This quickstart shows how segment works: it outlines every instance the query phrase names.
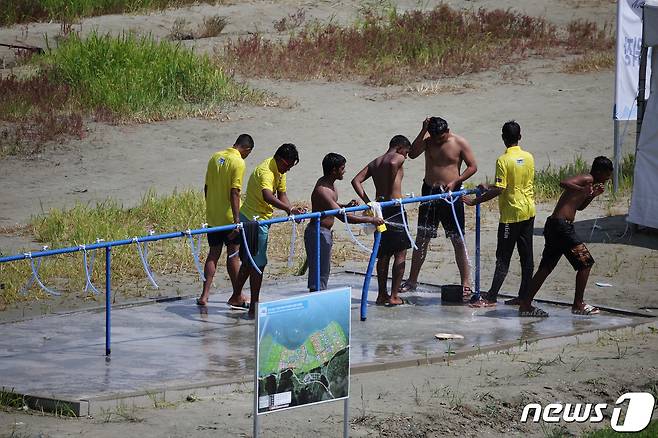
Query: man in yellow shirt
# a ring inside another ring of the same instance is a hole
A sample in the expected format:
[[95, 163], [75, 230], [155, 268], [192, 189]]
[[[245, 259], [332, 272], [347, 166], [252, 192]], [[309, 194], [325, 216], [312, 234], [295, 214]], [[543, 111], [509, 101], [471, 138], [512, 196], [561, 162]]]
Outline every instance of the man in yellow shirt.
[[[208, 225], [212, 227], [239, 223], [240, 195], [245, 168], [244, 160], [250, 153], [255, 145], [251, 136], [247, 134], [241, 134], [237, 139], [233, 147], [215, 153], [209, 160], [206, 173], [204, 191], [206, 203], [206, 218]], [[229, 257], [238, 251], [240, 243], [240, 236], [236, 230], [207, 233], [210, 249], [205, 263], [204, 272], [205, 279], [201, 296], [197, 300], [197, 304], [201, 306], [207, 306], [211, 286], [216, 270], [216, 266], [222, 251], [222, 246], [227, 245], [227, 269], [234, 291], [240, 265], [238, 257]], [[229, 306], [246, 309], [248, 305], [240, 294], [233, 294], [228, 301]]]
[[[261, 221], [271, 219], [275, 208], [285, 211], [287, 215], [304, 213], [304, 209], [292, 208], [286, 193], [286, 173], [299, 162], [298, 152], [294, 144], [286, 143], [279, 147], [273, 157], [266, 159], [257, 166], [249, 178], [245, 201], [240, 210], [240, 220], [244, 223], [251, 221]], [[267, 249], [269, 225], [253, 224], [254, 232], [249, 225], [243, 230], [246, 239], [249, 244], [249, 255], [243, 245], [240, 249], [240, 256], [242, 263], [234, 288], [233, 296], [241, 296], [243, 287], [248, 277], [250, 281], [251, 299], [248, 316], [252, 318], [255, 316], [255, 305], [258, 301], [264, 268], [267, 264]], [[259, 273], [253, 266], [249, 256], [261, 272]]]
[[470, 304], [475, 307], [487, 307], [496, 305], [498, 293], [507, 275], [512, 254], [516, 245], [519, 253], [521, 265], [521, 281], [518, 297], [505, 304], [517, 304], [527, 291], [534, 267], [533, 258], [533, 234], [535, 214], [534, 191], [534, 158], [529, 152], [522, 150], [518, 143], [521, 138], [520, 125], [514, 121], [509, 121], [502, 126], [502, 138], [507, 148], [506, 152], [497, 159], [494, 185], [480, 185], [485, 192], [473, 199], [464, 197], [464, 203], [472, 206], [498, 197], [500, 217], [497, 239], [496, 260], [495, 270], [490, 290], [480, 301]]

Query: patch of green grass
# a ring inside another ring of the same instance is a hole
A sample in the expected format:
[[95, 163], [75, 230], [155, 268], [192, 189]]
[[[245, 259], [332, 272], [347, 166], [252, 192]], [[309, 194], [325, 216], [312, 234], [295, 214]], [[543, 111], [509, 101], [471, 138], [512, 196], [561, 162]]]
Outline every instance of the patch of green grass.
[[23, 396], [14, 392], [13, 389], [9, 390], [4, 387], [0, 388], [0, 406], [4, 407], [15, 408], [22, 408], [25, 404]]
[[179, 44], [166, 41], [156, 41], [150, 36], [139, 36], [124, 34], [119, 36], [101, 35], [94, 32], [84, 39], [72, 32], [56, 49], [48, 49], [44, 55], [31, 58], [37, 70], [30, 76], [0, 78], [0, 153], [0, 157], [7, 154], [28, 155], [37, 152], [45, 142], [71, 136], [82, 138], [84, 134], [83, 121], [87, 117], [106, 122], [134, 121], [144, 122], [190, 116], [212, 118], [220, 116], [227, 104], [238, 102], [260, 102], [265, 97], [264, 93], [252, 90], [245, 85], [236, 81], [220, 66], [204, 55], [199, 55]]
[[[69, 209], [52, 209], [47, 213], [34, 218], [29, 226], [35, 240], [53, 249], [92, 243], [99, 237], [106, 241], [126, 239], [147, 234], [150, 229], [159, 234], [200, 228], [205, 219], [205, 201], [201, 191], [185, 190], [161, 197], [151, 190], [144, 195], [139, 205], [128, 209], [112, 199], [98, 204], [78, 204]], [[62, 293], [90, 297], [82, 292], [86, 283], [82, 252], [43, 258], [39, 274], [45, 285]], [[150, 266], [158, 282], [169, 274], [181, 272], [196, 273], [188, 238], [174, 238], [148, 243], [148, 257]], [[142, 296], [149, 293], [146, 275], [135, 244], [112, 248], [112, 276], [113, 288], [128, 296]], [[38, 299], [47, 297], [36, 283], [32, 286], [27, 297], [21, 296], [20, 291], [32, 274], [27, 260], [0, 264], [0, 277], [4, 286], [2, 298], [5, 305], [18, 301]], [[287, 261], [291, 235], [290, 222], [272, 227], [270, 234], [269, 257], [274, 261]], [[105, 271], [104, 251], [97, 251], [91, 278], [98, 291], [104, 291]], [[297, 225], [298, 233], [295, 266], [304, 262], [303, 225]], [[208, 247], [205, 235], [202, 235], [203, 246], [199, 261], [204, 262]], [[87, 252], [90, 259], [93, 253]]]
[[482, 71], [515, 62], [532, 54], [565, 53], [579, 53], [584, 50], [610, 46], [615, 43], [608, 28], [601, 30], [595, 23], [584, 21], [573, 22], [562, 32], [542, 18], [515, 13], [508, 10], [458, 10], [442, 4], [430, 11], [412, 10], [400, 13], [389, 3], [380, 9], [369, 7], [364, 9], [363, 16], [357, 23], [345, 27], [330, 23], [308, 22], [286, 40], [269, 40], [258, 34], [227, 43], [225, 55], [236, 71], [249, 76], [281, 78], [299, 80], [322, 78], [333, 80], [363, 78], [369, 83], [377, 85], [399, 84], [409, 80], [432, 79]]
[[55, 50], [50, 51], [42, 58], [48, 72], [56, 82], [68, 85], [72, 91], [74, 102], [83, 108], [107, 109], [118, 117], [135, 120], [162, 119], [202, 113], [212, 113], [220, 109], [222, 104], [228, 102], [247, 101], [259, 97], [245, 85], [237, 83], [221, 66], [215, 64], [206, 56], [196, 54], [183, 46], [166, 41], [156, 41], [150, 36], [137, 36], [130, 34], [123, 34], [119, 36], [101, 35], [94, 32], [84, 40], [74, 33]]
[[580, 438], [620, 438], [624, 437], [631, 436], [635, 438], [653, 438], [658, 436], [658, 420], [653, 420], [643, 431], [630, 434], [628, 433], [615, 432], [612, 428], [608, 427], [596, 431], [583, 434]]
[[[562, 180], [575, 175], [589, 173], [591, 165], [591, 163], [585, 162], [582, 157], [577, 156], [573, 163], [557, 167], [551, 165], [541, 170], [536, 171], [534, 180], [535, 198], [538, 202], [549, 200], [557, 199], [563, 191], [559, 184]], [[619, 188], [622, 193], [628, 192], [632, 188], [633, 182], [633, 175], [635, 158], [633, 153], [623, 157], [619, 173]], [[612, 181], [608, 181], [607, 193], [612, 193]]]
[[225, 0], [113, 0], [3, 0], [0, 10], [0, 27], [18, 23], [55, 20], [71, 20], [86, 17], [108, 14], [117, 14], [147, 10], [161, 10], [170, 7], [179, 7], [199, 3], [220, 4], [229, 3]]

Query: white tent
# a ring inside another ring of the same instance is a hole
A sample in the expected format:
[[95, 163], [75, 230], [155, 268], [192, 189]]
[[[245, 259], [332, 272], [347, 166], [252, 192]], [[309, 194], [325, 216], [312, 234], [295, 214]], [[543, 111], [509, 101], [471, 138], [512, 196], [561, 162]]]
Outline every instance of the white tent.
[[658, 55], [658, 0], [648, 0], [644, 5], [643, 45], [652, 51], [651, 62], [650, 94], [646, 104], [640, 137], [637, 148], [634, 175], [634, 185], [628, 219], [631, 223], [647, 227], [658, 228]]

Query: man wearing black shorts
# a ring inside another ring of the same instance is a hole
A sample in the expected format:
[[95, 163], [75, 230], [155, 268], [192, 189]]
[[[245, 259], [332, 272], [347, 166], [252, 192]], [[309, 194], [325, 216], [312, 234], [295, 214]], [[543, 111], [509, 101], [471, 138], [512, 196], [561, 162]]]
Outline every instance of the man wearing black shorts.
[[[376, 304], [391, 307], [404, 304], [403, 300], [398, 296], [405, 268], [406, 250], [411, 247], [411, 243], [406, 233], [403, 225], [400, 207], [395, 205], [382, 209], [382, 215], [386, 223], [386, 230], [382, 234], [378, 251], [377, 271], [379, 291]], [[363, 187], [363, 182], [372, 177], [376, 191], [376, 200], [380, 202], [401, 198], [401, 184], [403, 176], [403, 164], [409, 152], [411, 145], [408, 139], [401, 135], [396, 135], [390, 141], [388, 151], [372, 161], [357, 174], [352, 181], [352, 185], [359, 196], [365, 203], [371, 203]], [[390, 297], [387, 290], [387, 282], [391, 256], [395, 259], [392, 271], [392, 285]]]
[[[240, 195], [245, 167], [244, 159], [249, 155], [254, 146], [253, 138], [247, 134], [242, 134], [237, 139], [233, 147], [215, 153], [209, 160], [206, 173], [204, 191], [206, 203], [206, 219], [210, 227], [234, 224], [239, 223]], [[197, 305], [202, 306], [207, 305], [212, 282], [216, 271], [216, 266], [222, 251], [222, 246], [227, 245], [227, 269], [233, 287], [240, 268], [240, 259], [234, 254], [239, 250], [240, 242], [240, 234], [235, 230], [208, 233], [208, 241], [210, 248], [204, 267], [204, 282], [201, 296], [197, 300]], [[248, 309], [248, 304], [241, 295], [233, 293], [227, 303], [233, 308]]]
[[564, 189], [552, 214], [547, 220], [544, 229], [545, 246], [539, 268], [533, 277], [527, 294], [522, 295], [519, 310], [519, 316], [526, 317], [548, 317], [548, 313], [541, 309], [532, 306], [532, 301], [548, 276], [556, 266], [560, 258], [564, 255], [577, 273], [574, 299], [571, 313], [579, 315], [593, 315], [599, 313], [599, 309], [583, 301], [585, 289], [594, 260], [585, 245], [576, 233], [573, 224], [575, 217], [576, 211], [585, 209], [593, 199], [604, 192], [605, 183], [609, 180], [613, 170], [612, 162], [607, 157], [599, 156], [594, 161], [589, 174], [575, 176], [560, 182], [560, 186]]
[[[446, 121], [439, 117], [427, 117], [423, 123], [422, 128], [412, 145], [408, 158], [415, 159], [424, 153], [425, 159], [425, 173], [422, 189], [423, 195], [461, 191], [463, 182], [477, 172], [477, 165], [469, 142], [464, 138], [451, 132]], [[413, 252], [409, 277], [402, 287], [402, 292], [412, 291], [416, 289], [419, 274], [425, 259], [430, 239], [437, 237], [437, 227], [441, 224], [455, 251], [455, 258], [460, 274], [464, 296], [471, 295], [470, 271], [465, 244], [459, 233], [460, 228], [464, 234], [464, 208], [462, 199], [456, 199], [454, 203], [454, 213], [451, 205], [442, 199], [421, 204], [419, 211], [418, 228], [416, 240], [416, 248]], [[462, 172], [462, 163], [466, 166]]]

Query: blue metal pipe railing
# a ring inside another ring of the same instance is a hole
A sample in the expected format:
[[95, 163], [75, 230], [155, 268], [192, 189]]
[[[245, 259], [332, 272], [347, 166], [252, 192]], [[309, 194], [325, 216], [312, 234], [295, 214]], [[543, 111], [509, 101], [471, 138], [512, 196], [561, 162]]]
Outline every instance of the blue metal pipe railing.
[[[111, 314], [111, 247], [130, 245], [137, 242], [149, 242], [174, 238], [187, 237], [191, 235], [206, 234], [212, 232], [234, 230], [243, 224], [230, 224], [227, 225], [143, 236], [113, 241], [99, 242], [72, 247], [34, 252], [27, 252], [10, 256], [0, 257], [0, 263], [71, 253], [79, 251], [105, 248], [106, 252], [106, 355], [110, 356]], [[316, 219], [316, 255], [315, 259], [316, 267], [315, 283], [318, 290], [320, 285], [320, 218], [353, 212], [365, 211], [371, 208], [368, 204], [351, 207], [294, 215], [296, 220]], [[480, 193], [478, 189], [471, 189], [454, 192], [386, 201], [379, 203], [381, 207], [438, 200], [446, 198]], [[361, 299], [361, 320], [366, 321], [367, 293], [382, 233], [376, 232]], [[479, 297], [480, 289], [479, 281], [480, 261], [480, 209], [478, 204], [476, 208], [476, 255], [475, 292]], [[285, 216], [259, 221], [259, 225], [270, 225], [289, 221], [291, 217]]]

